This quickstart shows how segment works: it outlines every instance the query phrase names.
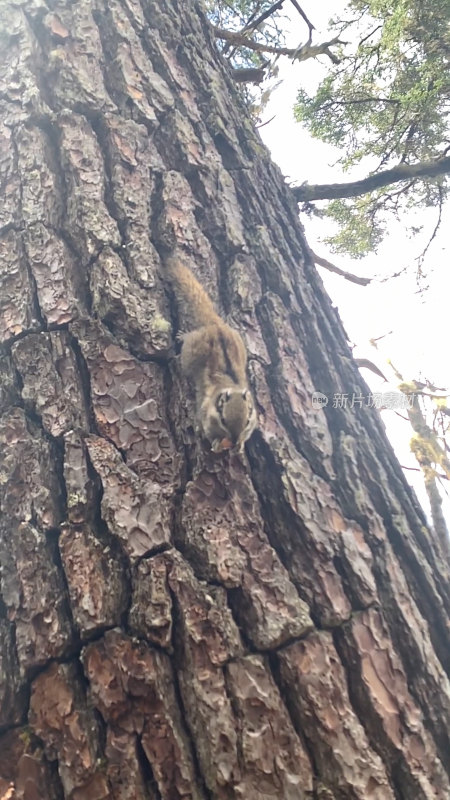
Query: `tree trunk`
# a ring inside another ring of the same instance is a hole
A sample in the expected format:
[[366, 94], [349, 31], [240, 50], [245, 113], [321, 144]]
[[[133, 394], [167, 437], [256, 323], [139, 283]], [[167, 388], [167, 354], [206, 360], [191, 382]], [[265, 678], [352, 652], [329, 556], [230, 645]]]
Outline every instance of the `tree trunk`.
[[[343, 328], [312, 266], [292, 196], [247, 119], [199, 7], [192, 1], [104, 0], [2, 2], [0, 43], [1, 171], [0, 241], [1, 411], [1, 702], [0, 794], [4, 799], [289, 800], [300, 798], [382, 800], [449, 798], [448, 569], [386, 439], [377, 411], [368, 407], [313, 409], [311, 392], [369, 394], [350, 356]], [[193, 431], [193, 403], [171, 346], [177, 322], [163, 267], [164, 257], [175, 245], [183, 252], [229, 322], [242, 332], [250, 354], [249, 369], [261, 420], [243, 455], [207, 453]]]

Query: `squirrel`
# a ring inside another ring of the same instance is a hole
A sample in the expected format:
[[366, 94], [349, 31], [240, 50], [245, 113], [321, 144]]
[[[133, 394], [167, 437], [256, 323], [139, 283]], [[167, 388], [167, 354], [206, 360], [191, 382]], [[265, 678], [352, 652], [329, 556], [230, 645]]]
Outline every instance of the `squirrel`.
[[244, 343], [239, 333], [231, 328], [216, 312], [209, 296], [188, 267], [173, 255], [167, 262], [167, 271], [174, 293], [182, 326], [187, 329], [188, 333], [180, 333], [177, 338], [182, 342], [181, 353], [181, 366], [183, 374], [194, 386], [196, 398], [197, 428], [209, 442], [212, 450], [218, 452], [235, 448], [241, 450], [257, 425], [256, 409], [248, 384], [246, 373], [247, 353]]

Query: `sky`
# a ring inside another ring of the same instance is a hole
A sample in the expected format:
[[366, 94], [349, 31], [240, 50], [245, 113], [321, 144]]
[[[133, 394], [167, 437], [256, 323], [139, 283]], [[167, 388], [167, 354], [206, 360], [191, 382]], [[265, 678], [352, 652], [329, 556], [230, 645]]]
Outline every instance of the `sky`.
[[[386, 383], [365, 368], [361, 372], [373, 392], [397, 390], [397, 382], [387, 362], [389, 358], [406, 380], [430, 380], [435, 386], [450, 388], [450, 360], [448, 356], [448, 327], [450, 292], [450, 277], [448, 250], [450, 226], [444, 222], [441, 231], [427, 253], [428, 287], [426, 292], [418, 292], [417, 272], [414, 260], [421, 251], [422, 239], [409, 239], [406, 219], [392, 220], [390, 232], [376, 254], [357, 260], [333, 254], [322, 241], [330, 232], [330, 221], [302, 216], [309, 244], [314, 251], [347, 271], [377, 279], [367, 287], [355, 285], [323, 269], [318, 269], [333, 302], [337, 307], [356, 357], [373, 360], [390, 381]], [[313, 138], [294, 120], [293, 109], [299, 87], [311, 91], [326, 72], [329, 62], [326, 57], [294, 64], [287, 58], [279, 60], [279, 86], [275, 89], [263, 114], [260, 133], [289, 184], [335, 182], [364, 177], [367, 173], [360, 166], [345, 174], [334, 164], [338, 150]], [[390, 440], [402, 465], [414, 469], [418, 466], [410, 451], [411, 426], [391, 410], [381, 413]], [[307, 0], [302, 7], [316, 28], [313, 44], [327, 39], [327, 20], [346, 4], [339, 0], [324, 0], [319, 4]], [[307, 30], [296, 10], [289, 11], [287, 46], [295, 47], [307, 38]], [[428, 514], [428, 504], [420, 473], [407, 469], [405, 473]], [[450, 526], [450, 498], [441, 488], [447, 522]], [[399, 277], [382, 280], [405, 267], [409, 269]], [[382, 337], [377, 350], [369, 343], [369, 339]], [[430, 230], [436, 217], [430, 215]]]

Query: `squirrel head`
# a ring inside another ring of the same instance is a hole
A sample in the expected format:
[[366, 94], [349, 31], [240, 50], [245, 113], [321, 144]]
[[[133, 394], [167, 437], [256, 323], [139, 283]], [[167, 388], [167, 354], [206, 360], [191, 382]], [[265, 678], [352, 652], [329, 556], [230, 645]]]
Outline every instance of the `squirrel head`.
[[205, 434], [211, 443], [211, 447], [216, 453], [226, 449], [241, 448], [251, 435], [257, 424], [256, 412], [253, 399], [249, 390], [233, 387], [222, 388], [203, 406], [202, 423]]

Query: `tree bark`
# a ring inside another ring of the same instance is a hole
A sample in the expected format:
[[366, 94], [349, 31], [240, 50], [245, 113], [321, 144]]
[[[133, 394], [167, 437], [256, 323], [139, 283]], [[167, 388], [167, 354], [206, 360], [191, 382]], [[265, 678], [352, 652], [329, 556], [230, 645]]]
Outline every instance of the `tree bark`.
[[[313, 408], [312, 391], [368, 393], [349, 352], [344, 331], [315, 271], [298, 220], [296, 202], [244, 113], [200, 7], [192, 1], [129, 0], [25, 1], [1, 3], [0, 72], [0, 208], [1, 458], [0, 797], [32, 799], [260, 800], [443, 800], [449, 796], [450, 712], [448, 626], [448, 569], [389, 445], [377, 412], [367, 406]], [[210, 454], [193, 434], [193, 402], [174, 357], [175, 313], [164, 272], [164, 255], [177, 245], [225, 316], [245, 336], [260, 425], [243, 454]]]
[[445, 156], [431, 161], [419, 162], [415, 164], [399, 164], [393, 168], [370, 175], [363, 179], [344, 183], [315, 185], [305, 184], [293, 188], [293, 192], [298, 202], [310, 202], [318, 200], [328, 200], [342, 198], [356, 197], [398, 182], [407, 181], [423, 178], [431, 178], [448, 174], [450, 170], [450, 156]]

